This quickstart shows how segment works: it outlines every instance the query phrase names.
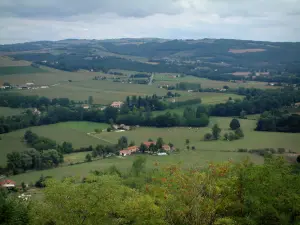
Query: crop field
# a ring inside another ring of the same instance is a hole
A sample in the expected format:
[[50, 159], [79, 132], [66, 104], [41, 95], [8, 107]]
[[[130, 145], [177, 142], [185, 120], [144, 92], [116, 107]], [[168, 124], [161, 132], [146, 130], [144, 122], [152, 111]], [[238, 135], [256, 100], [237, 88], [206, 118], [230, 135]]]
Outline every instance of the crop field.
[[0, 108], [0, 116], [8, 116], [17, 115], [21, 114], [24, 110], [24, 109], [17, 108], [1, 107]]
[[40, 73], [47, 72], [39, 68], [38, 68], [30, 66], [11, 66], [7, 67], [0, 67], [0, 76], [3, 75], [19, 74], [19, 75], [23, 74]]
[[232, 83], [234, 82], [221, 81], [211, 80], [204, 78], [200, 78], [192, 76], [177, 77], [175, 76], [179, 74], [165, 73], [158, 73], [160, 74], [155, 74], [154, 79], [155, 81], [153, 85], [175, 85], [180, 82], [200, 83], [202, 88], [222, 88], [226, 85], [231, 88], [237, 88], [241, 87], [248, 88], [271, 89], [277, 88], [278, 87], [271, 86], [267, 86], [267, 82], [258, 82], [252, 81], [244, 83], [238, 83], [240, 82]]
[[[87, 147], [90, 145], [95, 146], [99, 144], [110, 144], [102, 139], [95, 138], [88, 135], [87, 133], [94, 132], [94, 129], [104, 129], [109, 126], [106, 124], [87, 122], [64, 122], [66, 123], [61, 123], [50, 125], [34, 127], [31, 127], [30, 130], [36, 133], [40, 136], [43, 136], [55, 140], [59, 144], [65, 141], [72, 143], [74, 148]], [[5, 165], [6, 161], [6, 154], [15, 151], [22, 151], [28, 149], [28, 146], [23, 142], [23, 138], [24, 134], [28, 129], [20, 130], [1, 135], [2, 140], [0, 140], [0, 166]]]
[[19, 66], [30, 66], [31, 64], [31, 62], [19, 60], [14, 60], [11, 58], [4, 56], [0, 56], [0, 67], [7, 67], [16, 66], [14, 67]]
[[[199, 166], [205, 167], [210, 161], [217, 162], [222, 162], [228, 160], [232, 160], [236, 162], [246, 159], [248, 157], [253, 161], [257, 163], [262, 163], [263, 159], [262, 157], [245, 153], [233, 153], [210, 151], [184, 151], [178, 154], [173, 154], [169, 156], [145, 156], [147, 159], [146, 168], [151, 169], [155, 168], [157, 163], [163, 167], [168, 165], [172, 165], [179, 164], [184, 167], [188, 167]], [[135, 156], [130, 157], [117, 157], [109, 159], [99, 160], [88, 163], [86, 163], [70, 166], [61, 167], [48, 170], [40, 171], [35, 171], [10, 177], [12, 179], [18, 183], [24, 182], [34, 182], [38, 180], [41, 175], [46, 176], [51, 176], [58, 179], [61, 179], [67, 176], [74, 176], [83, 177], [87, 175], [94, 170], [104, 170], [114, 165], [122, 171], [127, 173], [130, 169]]]

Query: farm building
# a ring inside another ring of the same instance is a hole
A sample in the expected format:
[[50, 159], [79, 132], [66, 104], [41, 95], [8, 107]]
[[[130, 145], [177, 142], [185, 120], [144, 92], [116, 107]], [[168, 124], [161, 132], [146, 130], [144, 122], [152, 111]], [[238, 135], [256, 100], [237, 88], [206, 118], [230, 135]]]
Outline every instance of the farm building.
[[122, 150], [119, 152], [121, 156], [125, 156], [130, 155], [133, 153], [137, 152], [139, 149], [140, 148], [136, 146], [132, 146], [127, 148], [123, 150]]
[[0, 182], [0, 187], [5, 188], [13, 188], [17, 185], [16, 184], [14, 181], [10, 180], [4, 180]]
[[111, 107], [117, 108], [121, 108], [124, 103], [120, 101], [116, 101], [118, 102], [113, 102], [111, 105]]
[[171, 147], [170, 146], [165, 144], [165, 145], [162, 146], [162, 149], [165, 151], [171, 151]]
[[149, 148], [151, 144], [156, 145], [156, 142], [152, 142], [154, 141], [150, 142], [143, 142], [144, 146], [145, 144], [147, 148]]
[[87, 109], [91, 108], [90, 107], [89, 105], [82, 105], [82, 108]]

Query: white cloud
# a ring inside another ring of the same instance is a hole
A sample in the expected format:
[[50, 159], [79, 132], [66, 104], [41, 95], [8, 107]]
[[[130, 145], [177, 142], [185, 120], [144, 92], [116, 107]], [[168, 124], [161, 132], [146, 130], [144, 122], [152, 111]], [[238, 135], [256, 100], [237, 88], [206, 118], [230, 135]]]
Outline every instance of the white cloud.
[[65, 0], [40, 1], [34, 0], [0, 0], [0, 43], [9, 43], [39, 40], [56, 40], [68, 38], [85, 38], [98, 39], [128, 37], [151, 37], [174, 38], [231, 38], [278, 41], [300, 41], [300, 5], [300, 0], [198, 0], [126, 0], [87, 0], [83, 1]]

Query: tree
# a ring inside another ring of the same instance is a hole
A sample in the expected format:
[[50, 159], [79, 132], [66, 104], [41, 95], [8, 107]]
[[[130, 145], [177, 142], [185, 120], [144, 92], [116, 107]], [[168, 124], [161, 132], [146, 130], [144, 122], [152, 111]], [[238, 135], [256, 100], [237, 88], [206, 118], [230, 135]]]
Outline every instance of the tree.
[[221, 130], [218, 125], [219, 124], [215, 124], [212, 129], [212, 135], [215, 140], [218, 140], [220, 136]]
[[98, 156], [98, 153], [96, 149], [93, 149], [92, 153], [92, 157], [95, 158]]
[[154, 153], [158, 151], [157, 145], [154, 145], [152, 142], [151, 145], [149, 147], [149, 151], [153, 152]]
[[101, 133], [103, 131], [100, 129], [95, 129], [95, 133]]
[[88, 104], [91, 105], [93, 104], [93, 98], [94, 97], [90, 96], [88, 98]]
[[188, 139], [186, 139], [185, 142], [186, 145], [189, 145], [190, 144], [190, 140]]
[[118, 142], [118, 146], [120, 149], [124, 149], [128, 147], [128, 138], [124, 136], [123, 136], [119, 138]]
[[86, 163], [87, 162], [91, 162], [92, 160], [92, 158], [90, 154], [87, 154], [85, 158]]
[[230, 127], [232, 130], [236, 130], [236, 129], [240, 128], [240, 124], [239, 120], [238, 120], [234, 118], [234, 120], [233, 118], [231, 122], [230, 123]]
[[156, 145], [157, 149], [162, 149], [162, 147], [164, 144], [164, 142], [162, 138], [160, 136], [157, 140]]
[[226, 133], [224, 135], [224, 140], [228, 140], [229, 135], [230, 134]]
[[211, 133], [206, 133], [204, 136], [204, 141], [207, 141], [212, 140], [213, 136]]
[[188, 145], [186, 146], [187, 150], [190, 150], [190, 146]]
[[97, 155], [99, 155], [103, 157], [104, 159], [105, 155], [105, 147], [102, 145], [97, 145], [96, 147]]
[[129, 147], [135, 146], [135, 142], [133, 140], [131, 141], [130, 142]]
[[141, 143], [140, 148], [139, 147], [140, 152], [144, 153], [148, 150], [147, 146], [143, 143]]
[[203, 105], [199, 105], [197, 108], [196, 114], [196, 118], [200, 118], [202, 114], [206, 114], [207, 116], [208, 113], [207, 108]]
[[242, 110], [240, 114], [240, 118], [242, 119], [246, 119], [247, 118], [246, 115], [247, 117], [247, 112], [243, 110]]
[[194, 108], [190, 107], [186, 107], [184, 111], [184, 115], [183, 113], [184, 118], [189, 119], [197, 118], [196, 117], [196, 112]]
[[139, 176], [141, 173], [145, 172], [146, 160], [146, 158], [144, 157], [138, 156], [140, 157], [138, 157], [133, 161], [131, 171], [134, 176]]
[[235, 135], [239, 138], [243, 138], [244, 136], [244, 134], [241, 128], [237, 128], [235, 131]]

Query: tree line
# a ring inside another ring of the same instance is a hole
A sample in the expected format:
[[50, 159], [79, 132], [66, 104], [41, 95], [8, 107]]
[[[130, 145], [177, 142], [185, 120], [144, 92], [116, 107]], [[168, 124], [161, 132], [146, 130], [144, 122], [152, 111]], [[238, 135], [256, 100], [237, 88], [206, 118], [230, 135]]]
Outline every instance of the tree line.
[[32, 225], [61, 224], [168, 224], [183, 224], [192, 225], [196, 224], [213, 225], [235, 224], [246, 225], [252, 224], [295, 225], [299, 224], [300, 207], [298, 203], [300, 199], [299, 184], [300, 186], [299, 165], [288, 165], [281, 157], [267, 156], [263, 165], [256, 165], [247, 161], [237, 163], [227, 162], [219, 164], [210, 163], [206, 169], [196, 168], [185, 169], [177, 165], [164, 168], [159, 166], [152, 169], [146, 167], [146, 159], [142, 157], [137, 157], [128, 171], [121, 170], [115, 165], [103, 171], [93, 171], [86, 177], [82, 179], [71, 177], [65, 178], [61, 181], [50, 178], [41, 177], [39, 185], [45, 188], [43, 201], [28, 201], [18, 198], [13, 194], [0, 190], [0, 222], [4, 224]]

